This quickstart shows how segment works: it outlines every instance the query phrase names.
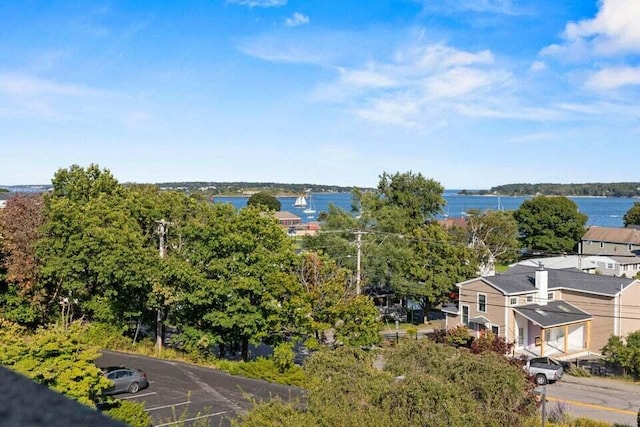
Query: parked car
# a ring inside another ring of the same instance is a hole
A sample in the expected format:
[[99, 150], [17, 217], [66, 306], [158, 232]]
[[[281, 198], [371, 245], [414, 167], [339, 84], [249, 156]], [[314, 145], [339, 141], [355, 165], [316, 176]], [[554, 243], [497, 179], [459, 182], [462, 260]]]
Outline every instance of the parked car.
[[562, 364], [554, 360], [547, 357], [540, 357], [538, 358], [533, 358], [527, 361], [523, 368], [529, 375], [533, 376], [537, 385], [544, 385], [553, 382], [558, 381], [562, 378], [564, 371]]
[[121, 367], [111, 367], [103, 368], [103, 373], [107, 378], [113, 382], [113, 386], [104, 392], [105, 395], [109, 395], [128, 392], [131, 393], [136, 393], [140, 390], [148, 387], [149, 384], [146, 373], [138, 369], [129, 368], [120, 366]]

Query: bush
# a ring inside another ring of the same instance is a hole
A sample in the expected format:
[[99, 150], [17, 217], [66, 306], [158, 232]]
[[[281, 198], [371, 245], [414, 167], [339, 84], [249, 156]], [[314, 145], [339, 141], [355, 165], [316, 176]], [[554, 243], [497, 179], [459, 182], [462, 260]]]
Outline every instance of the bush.
[[507, 343], [504, 337], [497, 336], [490, 332], [488, 332], [471, 343], [470, 349], [472, 353], [477, 354], [490, 351], [500, 355], [506, 355], [513, 349], [514, 343]]
[[275, 363], [273, 359], [268, 359], [263, 357], [259, 357], [252, 361], [246, 362], [242, 361], [238, 362], [222, 360], [216, 362], [216, 366], [220, 369], [228, 372], [233, 375], [237, 375], [252, 378], [265, 380], [271, 382], [296, 386], [303, 386], [305, 383], [305, 377], [304, 372], [301, 367], [294, 364], [290, 365], [289, 368], [281, 372], [280, 367]]
[[98, 322], [93, 322], [88, 324], [84, 337], [89, 344], [104, 348], [119, 350], [128, 349], [132, 347], [132, 340], [131, 340], [122, 335], [124, 331], [116, 326]]
[[109, 417], [122, 422], [133, 427], [148, 427], [152, 425], [152, 420], [150, 416], [146, 411], [143, 404], [122, 400], [116, 400], [102, 405], [102, 412]]

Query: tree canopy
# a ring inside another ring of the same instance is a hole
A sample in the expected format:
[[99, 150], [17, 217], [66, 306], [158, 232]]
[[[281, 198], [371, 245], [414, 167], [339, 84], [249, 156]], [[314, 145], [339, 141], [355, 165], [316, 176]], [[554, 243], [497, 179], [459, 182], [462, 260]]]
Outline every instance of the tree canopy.
[[481, 264], [485, 265], [497, 262], [506, 263], [514, 261], [517, 256], [517, 252], [520, 247], [520, 243], [518, 240], [518, 224], [515, 219], [512, 211], [495, 211], [491, 210], [483, 212], [476, 210], [469, 210], [467, 218], [467, 238], [473, 248], [477, 251]]
[[334, 207], [330, 207], [321, 233], [305, 241], [305, 247], [325, 253], [335, 259], [337, 264], [349, 268], [355, 275], [357, 254], [356, 241], [359, 233], [361, 241], [361, 277], [363, 285], [371, 292], [393, 292], [402, 297], [409, 297], [419, 300], [425, 307], [445, 299], [456, 283], [475, 275], [477, 266], [473, 255], [467, 246], [456, 241], [434, 221], [444, 204], [443, 188], [438, 182], [410, 172], [392, 174], [382, 174], [376, 191], [366, 192], [355, 190], [353, 194], [353, 206], [360, 214], [356, 217]]
[[631, 208], [624, 214], [623, 218], [624, 226], [635, 225], [640, 225], [640, 202], [634, 202]]
[[270, 194], [265, 192], [259, 192], [251, 195], [248, 200], [247, 203], [248, 206], [263, 206], [271, 210], [276, 211], [280, 211], [281, 207], [281, 202], [277, 198]]
[[334, 351], [319, 351], [305, 363], [305, 371], [309, 377], [307, 405], [301, 405], [275, 400], [261, 404], [234, 422], [236, 426], [253, 427], [317, 425], [417, 426], [487, 426], [526, 425], [536, 411], [533, 385], [518, 366], [511, 364], [503, 357], [491, 352], [474, 355], [425, 340], [403, 340], [399, 346], [389, 348], [384, 355], [386, 362], [383, 371], [373, 368], [374, 355], [355, 348], [340, 348]]
[[585, 225], [587, 221], [587, 216], [579, 212], [576, 203], [566, 197], [558, 196], [538, 196], [524, 202], [514, 214], [520, 235], [520, 239], [524, 247], [531, 250], [542, 250], [556, 252], [573, 251], [585, 232]]

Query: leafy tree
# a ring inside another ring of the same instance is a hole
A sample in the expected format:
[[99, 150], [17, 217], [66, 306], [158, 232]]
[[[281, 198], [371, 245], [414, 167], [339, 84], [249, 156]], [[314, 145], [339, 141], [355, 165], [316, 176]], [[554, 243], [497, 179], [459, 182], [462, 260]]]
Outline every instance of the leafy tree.
[[6, 207], [0, 216], [0, 233], [3, 256], [0, 260], [0, 264], [6, 272], [4, 288], [4, 292], [0, 291], [0, 309], [8, 319], [24, 323], [37, 324], [46, 302], [44, 300], [45, 295], [38, 280], [38, 267], [35, 252], [35, 245], [39, 236], [39, 228], [44, 220], [42, 213], [42, 195], [17, 195], [9, 199]]
[[217, 344], [222, 346], [240, 343], [243, 359], [248, 359], [248, 344], [264, 342], [275, 344], [299, 333], [307, 315], [302, 289], [295, 276], [295, 256], [291, 241], [271, 217], [262, 215], [259, 209], [251, 207], [237, 211], [228, 205], [202, 205], [199, 219], [188, 225], [184, 231], [185, 245], [180, 255], [202, 273], [185, 291], [179, 303], [180, 311], [176, 312], [178, 320], [209, 345]]
[[518, 239], [518, 225], [511, 211], [491, 211], [481, 212], [478, 210], [469, 210], [467, 218], [467, 228], [468, 240], [471, 244], [472, 248], [476, 250], [481, 264], [486, 265], [495, 264], [495, 262], [507, 263], [516, 259], [518, 250], [520, 246]]
[[635, 331], [627, 336], [626, 343], [622, 338], [612, 335], [605, 346], [603, 347], [602, 352], [608, 362], [614, 363], [620, 365], [624, 370], [632, 375], [636, 378], [640, 377], [640, 331]]
[[281, 202], [277, 198], [270, 194], [265, 192], [259, 192], [251, 195], [247, 203], [248, 206], [256, 206], [260, 205], [266, 207], [270, 210], [276, 211], [280, 211], [281, 207]]
[[45, 197], [44, 213], [46, 220], [42, 228], [42, 234], [37, 244], [37, 256], [41, 264], [41, 280], [47, 292], [50, 316], [56, 311], [62, 298], [66, 298], [72, 313], [76, 315], [87, 315], [101, 320], [126, 322], [138, 318], [146, 306], [146, 298], [152, 283], [158, 256], [156, 250], [147, 246], [140, 226], [128, 208], [131, 194], [114, 179], [109, 172], [93, 165], [86, 169], [74, 165], [68, 170], [62, 169], [55, 174], [53, 192]]
[[576, 203], [565, 197], [559, 197], [537, 196], [530, 200], [526, 200], [514, 214], [520, 234], [520, 239], [525, 247], [532, 250], [561, 251], [573, 251], [585, 231], [587, 216], [579, 212]]
[[631, 225], [640, 225], [640, 202], [634, 202], [633, 206], [624, 214], [623, 219], [625, 227]]
[[381, 325], [378, 319], [379, 313], [369, 297], [356, 296], [350, 273], [347, 269], [337, 267], [335, 262], [314, 252], [309, 252], [302, 255], [302, 260], [299, 267], [299, 277], [305, 292], [305, 296], [310, 307], [309, 326], [318, 340], [324, 330], [335, 329], [336, 334], [335, 338], [340, 342], [347, 345], [368, 346], [379, 343]]
[[407, 173], [381, 174], [377, 190], [369, 192], [354, 191], [353, 206], [361, 214], [356, 218], [338, 209], [330, 209], [323, 228], [323, 233], [306, 241], [306, 247], [327, 253], [340, 265], [356, 270], [355, 231], [363, 232], [361, 239], [362, 268], [361, 279], [371, 292], [394, 292], [400, 296], [418, 299], [425, 307], [442, 301], [457, 282], [476, 275], [476, 267], [472, 253], [466, 246], [456, 242], [432, 221], [444, 205], [443, 188], [440, 184], [419, 174]]

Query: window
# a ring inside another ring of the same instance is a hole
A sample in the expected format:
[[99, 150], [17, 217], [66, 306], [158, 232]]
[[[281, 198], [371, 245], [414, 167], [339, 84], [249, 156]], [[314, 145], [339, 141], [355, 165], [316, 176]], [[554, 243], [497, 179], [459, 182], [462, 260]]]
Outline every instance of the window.
[[499, 336], [499, 326], [492, 325], [491, 329], [493, 334], [497, 336]]
[[524, 329], [525, 328], [521, 327], [519, 328], [518, 329], [518, 346], [523, 346], [524, 342]]
[[553, 292], [549, 292], [547, 295], [547, 300], [554, 300], [554, 294]]
[[516, 297], [511, 297], [510, 300], [510, 305], [517, 305], [518, 301], [518, 298]]
[[607, 263], [607, 269], [613, 269], [613, 263]]
[[533, 301], [533, 295], [527, 295], [526, 298], [526, 302], [528, 303], [532, 303]]
[[604, 242], [600, 242], [600, 248], [604, 248]]
[[462, 322], [463, 324], [468, 326], [469, 324], [469, 306], [463, 305], [462, 306]]
[[484, 294], [478, 294], [478, 299], [477, 310], [480, 312], [486, 312], [486, 304], [487, 296]]

